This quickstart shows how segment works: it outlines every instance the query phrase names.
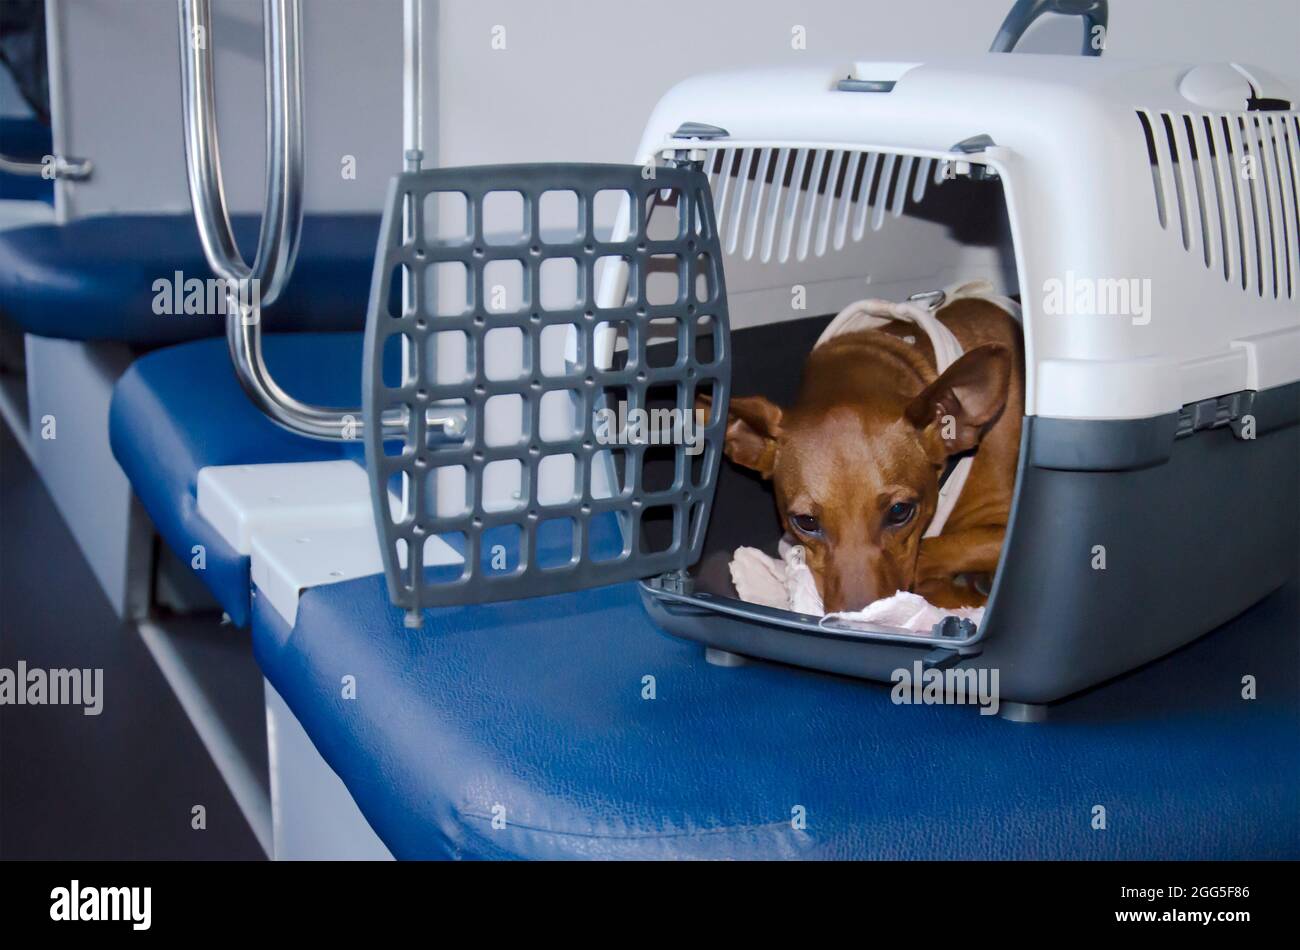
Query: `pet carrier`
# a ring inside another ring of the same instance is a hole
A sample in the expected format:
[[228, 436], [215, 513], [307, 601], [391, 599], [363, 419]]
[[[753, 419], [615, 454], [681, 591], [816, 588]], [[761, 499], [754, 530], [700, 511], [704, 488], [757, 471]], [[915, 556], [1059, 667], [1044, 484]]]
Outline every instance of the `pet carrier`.
[[[1002, 556], [982, 623], [941, 623], [928, 635], [826, 621], [736, 601], [709, 573], [665, 575], [644, 583], [644, 603], [662, 627], [718, 649], [882, 680], [911, 665], [997, 668], [1004, 700], [1042, 704], [1136, 667], [1212, 629], [1286, 582], [1300, 541], [1296, 486], [1300, 483], [1300, 220], [1300, 131], [1293, 92], [1259, 71], [1240, 65], [1155, 65], [1092, 58], [990, 55], [941, 63], [858, 63], [846, 74], [809, 69], [692, 79], [662, 99], [643, 138], [643, 154], [690, 156], [711, 173], [731, 297], [734, 365], [790, 375], [794, 360], [753, 351], [774, 341], [744, 327], [779, 317], [792, 285], [820, 283], [833, 309], [848, 301], [831, 290], [908, 258], [909, 291], [943, 286], [950, 276], [993, 272], [1022, 303], [1027, 385], [1016, 494]], [[748, 510], [734, 511], [726, 467], [705, 554], [756, 542], [753, 485], [738, 484]], [[959, 232], [973, 214], [987, 214], [992, 227], [974, 239]], [[765, 542], [781, 533], [769, 500]], [[914, 232], [890, 232], [911, 216]]]

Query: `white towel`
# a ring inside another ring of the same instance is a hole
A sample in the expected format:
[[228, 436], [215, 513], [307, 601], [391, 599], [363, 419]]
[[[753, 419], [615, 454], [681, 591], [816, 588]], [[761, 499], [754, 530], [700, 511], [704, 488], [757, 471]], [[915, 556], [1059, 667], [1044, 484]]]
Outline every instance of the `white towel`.
[[730, 564], [731, 577], [740, 598], [748, 602], [830, 620], [855, 622], [889, 626], [919, 633], [929, 633], [934, 625], [947, 616], [969, 619], [978, 626], [984, 614], [985, 607], [938, 608], [915, 593], [901, 591], [872, 603], [861, 610], [826, 614], [812, 573], [805, 560], [804, 548], [783, 537], [779, 545], [780, 558], [773, 558], [752, 547], [738, 547]]

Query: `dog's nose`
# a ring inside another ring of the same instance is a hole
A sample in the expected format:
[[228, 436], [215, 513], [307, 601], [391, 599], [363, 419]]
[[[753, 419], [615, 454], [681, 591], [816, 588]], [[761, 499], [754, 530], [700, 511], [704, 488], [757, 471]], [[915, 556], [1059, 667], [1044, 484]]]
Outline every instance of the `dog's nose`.
[[824, 607], [827, 613], [838, 612], [849, 612], [861, 610], [884, 595], [878, 595], [875, 590], [875, 585], [859, 571], [848, 577], [828, 585], [827, 595], [824, 599]]
[[847, 612], [860, 610], [879, 599], [891, 596], [902, 587], [902, 579], [886, 557], [874, 556], [867, 552], [859, 551], [836, 558], [825, 587], [823, 603], [827, 612]]

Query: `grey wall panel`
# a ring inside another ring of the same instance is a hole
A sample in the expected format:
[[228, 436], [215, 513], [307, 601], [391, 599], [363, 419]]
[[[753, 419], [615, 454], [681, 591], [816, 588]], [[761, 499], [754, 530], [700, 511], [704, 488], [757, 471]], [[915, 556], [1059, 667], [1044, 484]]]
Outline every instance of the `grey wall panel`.
[[265, 695], [268, 736], [274, 859], [279, 860], [392, 860], [392, 854], [375, 833], [338, 776], [323, 758], [289, 707], [270, 683], [265, 682]]
[[[170, 0], [48, 0], [61, 26], [59, 39], [64, 67], [61, 85], [62, 114], [56, 116], [68, 154], [92, 158], [95, 172], [89, 181], [62, 183], [69, 217], [112, 212], [188, 211], [180, 112], [177, 4]], [[305, 199], [308, 210], [379, 210], [390, 175], [400, 169], [401, 6], [397, 0], [308, 0], [304, 5], [304, 111], [307, 177]], [[215, 0], [213, 27], [223, 165], [232, 211], [261, 210], [265, 119], [260, 0]], [[356, 156], [356, 180], [345, 179], [341, 173], [343, 156]]]
[[114, 384], [133, 358], [126, 346], [110, 343], [83, 343], [28, 335], [25, 339], [31, 452], [33, 464], [118, 616], [134, 616], [146, 605], [149, 558], [149, 524], [111, 450], [108, 433], [108, 412]]

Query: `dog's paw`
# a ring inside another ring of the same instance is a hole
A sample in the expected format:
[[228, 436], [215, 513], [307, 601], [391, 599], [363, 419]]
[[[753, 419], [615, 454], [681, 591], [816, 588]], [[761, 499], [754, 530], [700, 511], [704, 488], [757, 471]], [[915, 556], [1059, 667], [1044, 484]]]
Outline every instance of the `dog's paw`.
[[982, 590], [966, 582], [965, 575], [957, 577], [931, 578], [918, 581], [912, 590], [937, 607], [948, 609], [985, 606], [987, 599], [987, 590]]

